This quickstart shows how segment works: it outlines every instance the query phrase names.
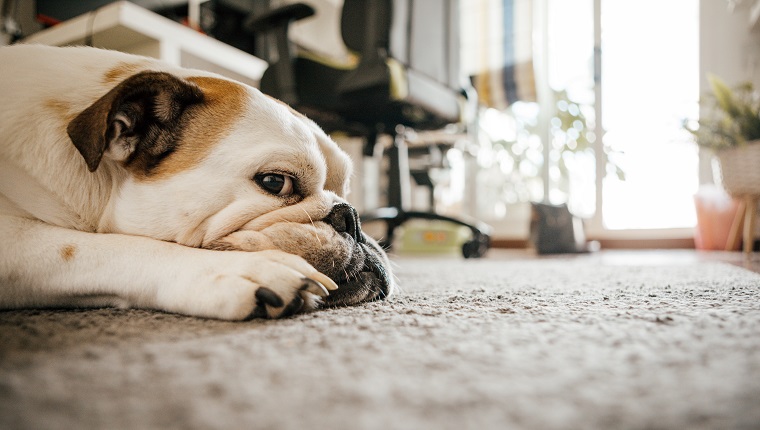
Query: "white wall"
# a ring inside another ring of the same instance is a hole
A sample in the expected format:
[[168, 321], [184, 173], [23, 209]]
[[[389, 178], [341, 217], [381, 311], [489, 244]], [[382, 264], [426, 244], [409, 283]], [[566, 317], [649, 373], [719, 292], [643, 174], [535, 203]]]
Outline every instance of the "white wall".
[[707, 74], [711, 73], [720, 77], [730, 85], [736, 84], [743, 81], [751, 81], [760, 88], [760, 25], [756, 25], [751, 30], [750, 21], [750, 8], [757, 0], [736, 1], [740, 4], [731, 13], [728, 9], [728, 0], [700, 0], [700, 82], [702, 91], [708, 91]]

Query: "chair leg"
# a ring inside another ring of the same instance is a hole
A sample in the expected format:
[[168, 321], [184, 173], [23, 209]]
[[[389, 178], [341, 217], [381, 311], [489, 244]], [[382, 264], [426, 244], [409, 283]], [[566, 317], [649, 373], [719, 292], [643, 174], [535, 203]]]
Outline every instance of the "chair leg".
[[388, 206], [397, 208], [401, 211], [407, 210], [411, 205], [411, 181], [408, 160], [408, 149], [402, 132], [396, 133], [393, 137], [393, 144], [389, 151], [389, 169]]
[[746, 202], [743, 200], [739, 202], [734, 218], [730, 227], [729, 235], [725, 247], [725, 251], [735, 251], [743, 232], [742, 231], [744, 223]]
[[745, 254], [749, 254], [753, 251], [754, 241], [755, 224], [758, 196], [745, 196], [746, 214], [744, 224], [744, 246], [743, 246]]
[[384, 248], [392, 248], [396, 228], [410, 219], [420, 219], [445, 221], [468, 227], [472, 231], [473, 237], [462, 245], [462, 253], [465, 258], [478, 258], [483, 256], [490, 246], [490, 227], [478, 221], [454, 218], [436, 214], [433, 207], [430, 212], [417, 212], [408, 210], [411, 206], [411, 175], [408, 163], [408, 151], [403, 130], [397, 129], [393, 137], [393, 146], [388, 150], [389, 160], [389, 166], [388, 207], [378, 209], [361, 215], [361, 220], [366, 221], [386, 221], [386, 236], [379, 241]]

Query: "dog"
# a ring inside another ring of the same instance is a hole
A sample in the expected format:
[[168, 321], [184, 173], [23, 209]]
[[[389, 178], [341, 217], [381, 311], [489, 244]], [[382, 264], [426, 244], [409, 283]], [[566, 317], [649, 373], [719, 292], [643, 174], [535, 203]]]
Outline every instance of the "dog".
[[150, 309], [223, 320], [285, 317], [322, 306], [350, 305], [389, 297], [395, 289], [389, 261], [383, 249], [362, 231], [356, 210], [346, 202], [352, 169], [349, 157], [313, 122], [289, 107], [251, 87], [209, 72], [176, 67], [145, 57], [87, 47], [52, 47], [37, 45], [16, 45], [0, 48], [0, 238], [0, 309], [52, 307], [112, 307]]

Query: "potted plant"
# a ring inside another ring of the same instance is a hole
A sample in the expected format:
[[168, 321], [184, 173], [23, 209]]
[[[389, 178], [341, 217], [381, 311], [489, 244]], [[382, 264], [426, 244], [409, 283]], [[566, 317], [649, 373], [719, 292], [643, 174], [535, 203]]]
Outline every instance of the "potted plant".
[[694, 135], [697, 144], [714, 151], [719, 161], [724, 188], [731, 194], [737, 196], [760, 195], [760, 96], [751, 83], [744, 83], [733, 89], [729, 87], [721, 80], [714, 76], [708, 76], [712, 94], [702, 100], [703, 109], [697, 128], [686, 125], [686, 129]]

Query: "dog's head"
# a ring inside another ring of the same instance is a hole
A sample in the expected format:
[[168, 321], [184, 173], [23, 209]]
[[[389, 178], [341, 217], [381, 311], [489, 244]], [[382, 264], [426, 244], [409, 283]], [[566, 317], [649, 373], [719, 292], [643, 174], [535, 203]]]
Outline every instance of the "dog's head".
[[70, 122], [67, 132], [91, 172], [102, 169], [118, 179], [118, 188], [111, 193], [111, 200], [99, 227], [100, 231], [142, 235], [195, 247], [215, 249], [252, 251], [278, 249], [301, 256], [341, 286], [326, 299], [328, 305], [352, 304], [385, 297], [392, 292], [393, 283], [387, 258], [379, 246], [362, 232], [356, 211], [346, 201], [351, 171], [350, 159], [319, 127], [287, 106], [250, 87], [214, 76], [179, 76], [169, 73], [148, 71], [134, 74], [120, 82]]

